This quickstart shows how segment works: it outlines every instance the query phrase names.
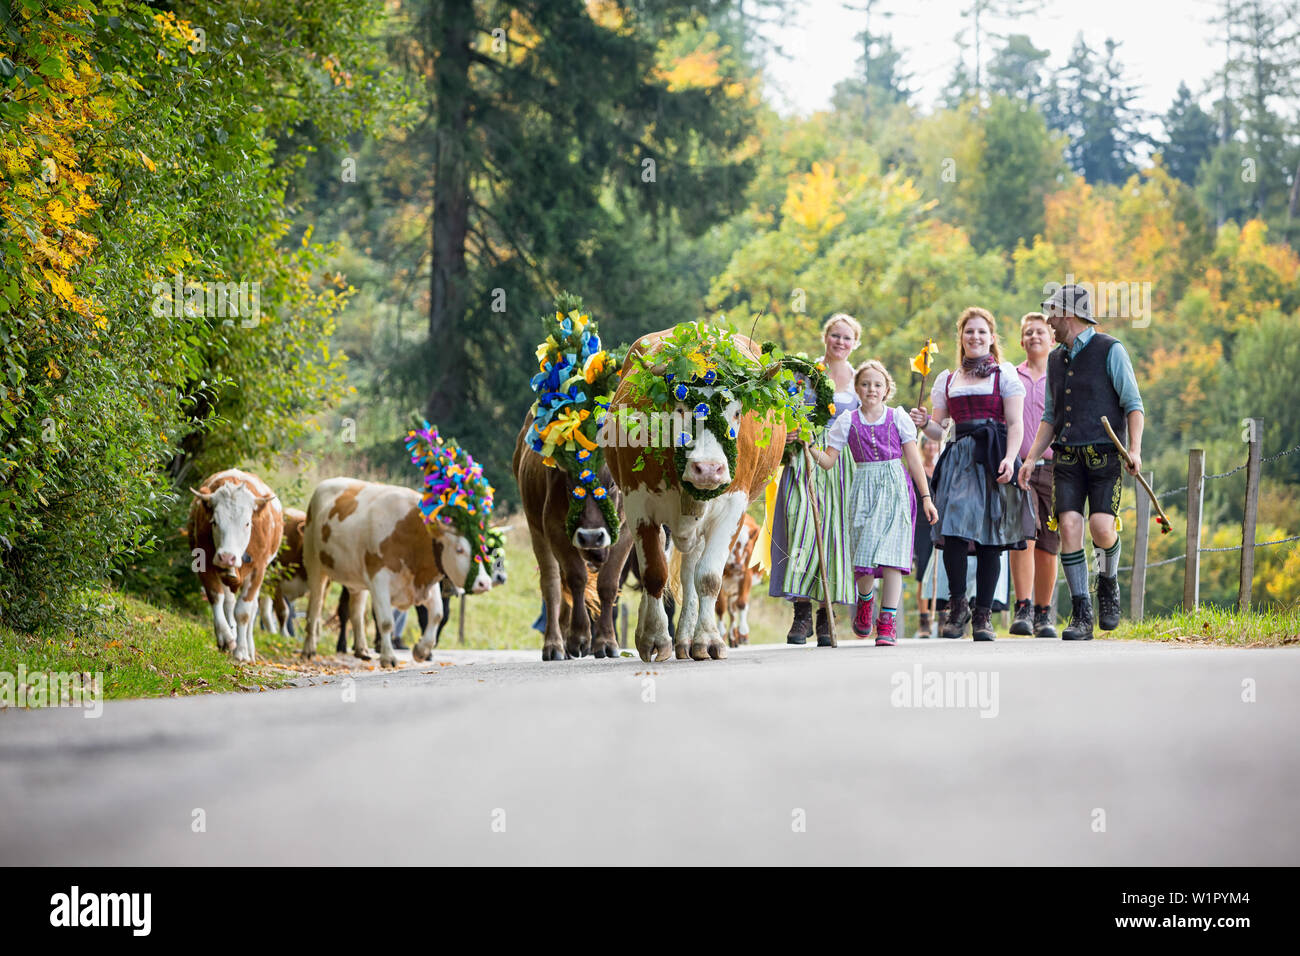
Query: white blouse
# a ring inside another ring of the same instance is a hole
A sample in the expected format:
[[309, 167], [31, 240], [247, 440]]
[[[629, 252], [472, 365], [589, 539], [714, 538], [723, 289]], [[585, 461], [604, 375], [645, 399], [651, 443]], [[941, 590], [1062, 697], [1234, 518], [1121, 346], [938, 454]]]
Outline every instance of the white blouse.
[[[1008, 362], [1001, 362], [998, 367], [1000, 371], [1000, 395], [1005, 398], [1025, 395], [1026, 390], [1014, 365]], [[931, 399], [934, 418], [941, 421], [948, 418], [945, 389], [951, 374], [950, 370], [944, 370], [937, 378], [931, 392]], [[990, 374], [987, 378], [976, 380], [976, 384], [971, 384], [966, 380], [952, 388], [950, 394], [954, 397], [969, 395], [992, 395], [994, 375]]]
[[840, 416], [834, 421], [828, 430], [826, 440], [827, 448], [838, 451], [847, 444], [852, 421], [856, 418], [866, 425], [880, 425], [885, 421], [886, 415], [892, 412], [895, 424], [899, 432], [901, 445], [916, 441], [917, 431], [906, 410], [900, 406], [890, 409], [886, 406], [874, 421], [868, 421], [860, 409]]

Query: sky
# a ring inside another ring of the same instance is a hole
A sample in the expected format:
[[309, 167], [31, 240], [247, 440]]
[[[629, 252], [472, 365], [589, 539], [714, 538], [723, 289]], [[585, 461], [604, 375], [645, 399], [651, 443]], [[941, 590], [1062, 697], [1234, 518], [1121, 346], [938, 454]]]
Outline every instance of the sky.
[[[1220, 4], [1209, 0], [1046, 0], [1038, 14], [1007, 20], [981, 18], [981, 32], [1026, 33], [1037, 48], [1049, 50], [1048, 69], [1063, 67], [1080, 30], [1091, 47], [1101, 50], [1108, 35], [1121, 43], [1117, 54], [1126, 81], [1137, 86], [1136, 108], [1162, 116], [1174, 99], [1180, 81], [1185, 81], [1194, 94], [1222, 67], [1223, 49], [1213, 43], [1214, 29], [1206, 22]], [[763, 34], [781, 45], [791, 58], [770, 57], [766, 69], [769, 101], [784, 115], [828, 109], [835, 82], [853, 74], [862, 48], [854, 38], [866, 24], [866, 13], [846, 8], [844, 0], [791, 0], [791, 15], [786, 26], [768, 26]], [[965, 27], [970, 44], [969, 21], [960, 16], [971, 0], [874, 0], [871, 17], [872, 31], [892, 33], [894, 46], [904, 52], [902, 71], [912, 73], [911, 87], [920, 91], [914, 102], [931, 110], [951, 75], [959, 52], [953, 36]], [[967, 66], [973, 66], [973, 46], [967, 52]], [[846, 0], [855, 7], [865, 7], [865, 0]], [[990, 60], [982, 39], [984, 65]], [[1201, 104], [1208, 109], [1211, 98], [1204, 97]]]

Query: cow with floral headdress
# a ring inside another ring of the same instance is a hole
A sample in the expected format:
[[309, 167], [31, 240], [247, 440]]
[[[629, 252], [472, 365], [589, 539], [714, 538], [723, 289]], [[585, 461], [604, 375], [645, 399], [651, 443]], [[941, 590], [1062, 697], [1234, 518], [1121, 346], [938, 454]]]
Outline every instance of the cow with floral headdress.
[[[819, 370], [805, 362], [761, 347], [726, 323], [687, 322], [640, 338], [631, 347], [612, 406], [616, 420], [672, 414], [671, 441], [653, 440], [649, 445], [615, 441], [609, 453], [611, 471], [626, 495], [629, 528], [644, 582], [636, 630], [636, 645], [642, 660], [726, 658], [728, 651], [713, 610], [721, 586], [729, 547], [748, 505], [761, 495], [780, 461], [788, 431], [808, 441], [814, 425], [823, 425], [834, 407], [820, 401], [812, 412], [805, 408], [795, 372], [808, 376], [819, 395], [826, 392]], [[666, 526], [677, 553], [676, 575], [682, 610], [674, 638], [670, 638], [664, 600], [670, 572], [660, 534]]]
[[[560, 293], [555, 314], [544, 319], [547, 335], [536, 351], [540, 371], [530, 381], [537, 398], [526, 417], [516, 442], [513, 467], [539, 568], [547, 616], [542, 660], [561, 660], [590, 653], [597, 657], [618, 657], [613, 615], [620, 579], [632, 542], [622, 533], [622, 497], [609, 472], [596, 437], [604, 420], [610, 395], [617, 386], [620, 357], [603, 347], [595, 322], [583, 311], [579, 297]], [[600, 611], [593, 636], [591, 617], [583, 601], [589, 574], [596, 572]]]
[[429, 616], [420, 641], [413, 651], [414, 660], [423, 661], [431, 655], [442, 613], [441, 586], [444, 579], [469, 593], [484, 593], [491, 587], [487, 558], [487, 523], [492, 513], [493, 489], [472, 457], [426, 424], [408, 434], [407, 445], [413, 462], [423, 470], [424, 494], [406, 488], [342, 478], [327, 479], [316, 488], [308, 505], [303, 544], [303, 561], [308, 583], [307, 633], [302, 652], [306, 658], [315, 654], [320, 630], [320, 614], [326, 588], [332, 579], [349, 591], [355, 655], [368, 660], [364, 624], [367, 592], [373, 599], [383, 667], [397, 666], [392, 644], [393, 610], [424, 606]]

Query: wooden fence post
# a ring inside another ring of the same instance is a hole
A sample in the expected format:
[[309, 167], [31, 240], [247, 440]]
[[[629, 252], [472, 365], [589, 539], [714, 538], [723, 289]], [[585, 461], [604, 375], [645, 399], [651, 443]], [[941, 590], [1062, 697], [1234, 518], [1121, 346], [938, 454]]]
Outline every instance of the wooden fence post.
[[1243, 514], [1238, 607], [1245, 612], [1250, 609], [1252, 585], [1260, 476], [1262, 419], [1254, 418], [1246, 420], [1245, 438], [1248, 444], [1245, 501]]
[[1186, 556], [1183, 606], [1185, 611], [1195, 611], [1199, 597], [1199, 555], [1204, 479], [1204, 449], [1192, 448], [1189, 453], [1187, 500]]
[[620, 648], [627, 648], [628, 608], [619, 601], [619, 619], [620, 623], [619, 632], [619, 640]]
[[459, 599], [458, 630], [458, 643], [463, 646], [465, 642], [465, 594], [462, 592]]
[[[1135, 481], [1136, 501], [1136, 521], [1132, 579], [1130, 587], [1131, 602], [1130, 615], [1134, 621], [1143, 621], [1147, 565], [1149, 545], [1149, 529], [1151, 517], [1151, 500]], [[1154, 472], [1149, 471], [1143, 474], [1148, 484], [1154, 486]]]

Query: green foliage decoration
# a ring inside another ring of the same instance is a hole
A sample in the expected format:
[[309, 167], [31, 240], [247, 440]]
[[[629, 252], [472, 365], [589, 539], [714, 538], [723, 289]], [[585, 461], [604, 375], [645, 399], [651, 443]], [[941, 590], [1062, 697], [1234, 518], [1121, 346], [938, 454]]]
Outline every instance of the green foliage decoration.
[[[655, 346], [653, 364], [640, 354], [628, 375], [632, 397], [664, 412], [675, 407], [685, 409], [720, 441], [734, 475], [737, 437], [725, 422], [722, 411], [731, 401], [739, 401], [742, 415], [755, 415], [764, 421], [764, 430], [755, 443], [762, 448], [771, 441], [772, 426], [767, 417], [773, 413], [798, 440], [811, 440], [814, 428], [822, 427], [833, 412], [833, 388], [819, 368], [803, 359], [786, 355], [777, 348], [765, 348], [762, 361], [751, 356], [738, 339], [738, 330], [724, 320], [715, 323], [691, 322], [679, 324]], [[679, 435], [673, 458], [679, 481], [684, 471], [689, 435]], [[806, 377], [825, 400], [810, 408], [803, 403], [803, 388], [798, 375]], [[725, 489], [701, 490], [682, 480], [682, 486], [699, 501], [714, 498]]]

